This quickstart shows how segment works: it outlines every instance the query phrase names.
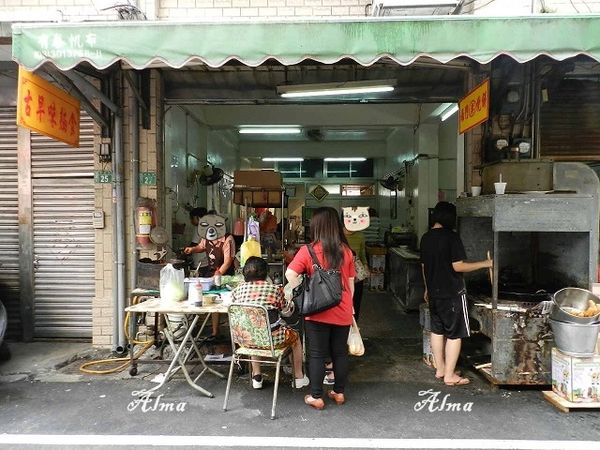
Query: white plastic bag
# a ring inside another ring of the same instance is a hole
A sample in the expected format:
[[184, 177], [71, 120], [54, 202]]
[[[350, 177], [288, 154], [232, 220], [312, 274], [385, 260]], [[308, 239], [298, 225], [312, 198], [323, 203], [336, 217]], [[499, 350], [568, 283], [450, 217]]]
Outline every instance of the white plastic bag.
[[353, 356], [363, 356], [365, 351], [363, 342], [360, 333], [359, 329], [356, 322], [353, 317], [353, 322], [351, 326], [347, 341], [348, 345], [349, 354]]
[[168, 264], [160, 270], [160, 294], [161, 300], [175, 302], [184, 300], [186, 296], [184, 288], [184, 269], [175, 269], [172, 264]]

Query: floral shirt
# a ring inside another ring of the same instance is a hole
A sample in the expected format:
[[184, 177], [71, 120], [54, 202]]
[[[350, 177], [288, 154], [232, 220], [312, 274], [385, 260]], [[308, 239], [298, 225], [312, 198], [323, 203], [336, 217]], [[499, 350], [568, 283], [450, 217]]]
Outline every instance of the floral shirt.
[[[239, 285], [232, 292], [232, 302], [237, 303], [249, 303], [264, 306], [269, 310], [281, 311], [286, 305], [282, 286], [273, 284], [266, 281], [256, 281], [252, 282], [246, 282]], [[276, 347], [284, 342], [286, 337], [285, 331], [287, 327], [280, 326], [272, 331], [273, 343]]]

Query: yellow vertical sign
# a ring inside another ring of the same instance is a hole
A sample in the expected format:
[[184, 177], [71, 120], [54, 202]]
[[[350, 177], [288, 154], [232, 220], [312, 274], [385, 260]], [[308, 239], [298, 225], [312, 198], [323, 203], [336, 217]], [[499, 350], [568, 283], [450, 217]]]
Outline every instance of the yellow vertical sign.
[[63, 142], [74, 147], [79, 147], [80, 121], [80, 102], [62, 90], [40, 77], [19, 67], [17, 109], [17, 124]]
[[488, 119], [489, 115], [490, 85], [489, 79], [487, 79], [469, 92], [463, 99], [459, 101], [459, 133], [463, 133], [484, 122]]

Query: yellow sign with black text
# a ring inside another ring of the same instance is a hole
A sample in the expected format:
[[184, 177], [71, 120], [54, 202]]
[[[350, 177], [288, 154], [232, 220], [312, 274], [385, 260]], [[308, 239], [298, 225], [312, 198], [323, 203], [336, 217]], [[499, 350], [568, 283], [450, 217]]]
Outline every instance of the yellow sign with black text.
[[63, 142], [74, 147], [79, 147], [80, 121], [80, 101], [40, 77], [19, 67], [17, 110], [17, 124]]
[[461, 100], [459, 102], [459, 133], [461, 134], [482, 123], [488, 120], [489, 114], [490, 88], [490, 81], [487, 79], [476, 87]]

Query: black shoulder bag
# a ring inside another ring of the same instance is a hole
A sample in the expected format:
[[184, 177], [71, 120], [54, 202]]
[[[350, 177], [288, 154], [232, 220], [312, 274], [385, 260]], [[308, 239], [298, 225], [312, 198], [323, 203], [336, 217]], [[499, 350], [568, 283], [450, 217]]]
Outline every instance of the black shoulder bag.
[[312, 258], [314, 271], [312, 275], [305, 274], [302, 283], [294, 289], [294, 300], [300, 314], [304, 316], [318, 313], [336, 306], [341, 302], [342, 296], [342, 285], [341, 274], [339, 270], [326, 270], [322, 268], [311, 246], [307, 244], [307, 248]]

